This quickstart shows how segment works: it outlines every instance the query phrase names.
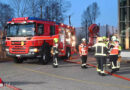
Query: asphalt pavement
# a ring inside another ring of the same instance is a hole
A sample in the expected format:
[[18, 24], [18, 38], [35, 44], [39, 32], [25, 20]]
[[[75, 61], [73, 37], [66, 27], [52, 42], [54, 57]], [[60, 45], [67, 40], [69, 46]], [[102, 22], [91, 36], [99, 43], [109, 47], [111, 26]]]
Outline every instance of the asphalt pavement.
[[[128, 63], [123, 63], [121, 64], [121, 68], [119, 72], [115, 73], [116, 74], [115, 76], [107, 74], [104, 78], [103, 76], [99, 76], [96, 71], [96, 68], [89, 66], [88, 69], [81, 69], [80, 64], [74, 63], [66, 62], [62, 60], [59, 61], [59, 66], [58, 68], [54, 68], [52, 67], [52, 63], [50, 63], [47, 65], [40, 65], [38, 61], [36, 60], [32, 60], [34, 61], [29, 60], [21, 64], [15, 64], [14, 62], [10, 61], [4, 62], [0, 62], [0, 76], [6, 84], [19, 88], [23, 90], [130, 90], [130, 81], [126, 80], [122, 78], [121, 77], [126, 77], [124, 78], [130, 79], [130, 64]], [[96, 65], [96, 62], [94, 57], [90, 56], [88, 58], [88, 63], [93, 64], [91, 65]], [[71, 61], [76, 62], [80, 62], [80, 58], [78, 57], [74, 57]], [[119, 75], [120, 77], [116, 77], [116, 75]], [[2, 90], [4, 90], [4, 88], [0, 88]], [[8, 90], [10, 88], [6, 89]]]

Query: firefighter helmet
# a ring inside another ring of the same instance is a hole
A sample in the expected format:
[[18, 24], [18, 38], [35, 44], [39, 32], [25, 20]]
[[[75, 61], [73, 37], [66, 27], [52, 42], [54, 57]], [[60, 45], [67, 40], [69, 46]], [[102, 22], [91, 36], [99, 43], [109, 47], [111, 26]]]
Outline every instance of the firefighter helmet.
[[114, 41], [118, 38], [116, 36], [112, 36], [112, 41]]
[[100, 37], [98, 38], [98, 42], [103, 41], [103, 39], [104, 38]]
[[57, 43], [58, 42], [58, 38], [54, 38], [54, 42]]
[[82, 42], [86, 41], [86, 39], [84, 38], [82, 38]]
[[105, 40], [108, 38], [105, 36], [102, 37], [104, 41]]

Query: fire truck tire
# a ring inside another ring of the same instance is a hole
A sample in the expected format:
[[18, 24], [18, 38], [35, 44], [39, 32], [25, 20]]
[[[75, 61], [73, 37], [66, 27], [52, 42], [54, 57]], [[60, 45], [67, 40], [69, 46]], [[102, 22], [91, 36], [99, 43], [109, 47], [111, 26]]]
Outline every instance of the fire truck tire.
[[65, 55], [66, 59], [70, 58], [71, 54], [71, 52], [70, 48], [67, 48], [66, 53], [66, 57]]
[[50, 61], [51, 57], [50, 49], [49, 45], [45, 46], [44, 45], [44, 49], [41, 55], [40, 62], [41, 64], [45, 65]]
[[17, 63], [23, 63], [23, 59], [21, 58], [14, 58], [14, 62]]

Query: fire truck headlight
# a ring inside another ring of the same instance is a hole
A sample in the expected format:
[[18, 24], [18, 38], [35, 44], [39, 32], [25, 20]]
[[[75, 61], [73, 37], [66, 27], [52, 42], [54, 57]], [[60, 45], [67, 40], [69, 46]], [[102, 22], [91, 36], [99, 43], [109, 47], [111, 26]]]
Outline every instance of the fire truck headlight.
[[38, 49], [36, 48], [28, 50], [31, 52], [38, 52]]
[[7, 48], [4, 50], [7, 52], [9, 52], [9, 49]]
[[38, 49], [36, 48], [35, 47], [34, 52], [38, 52]]

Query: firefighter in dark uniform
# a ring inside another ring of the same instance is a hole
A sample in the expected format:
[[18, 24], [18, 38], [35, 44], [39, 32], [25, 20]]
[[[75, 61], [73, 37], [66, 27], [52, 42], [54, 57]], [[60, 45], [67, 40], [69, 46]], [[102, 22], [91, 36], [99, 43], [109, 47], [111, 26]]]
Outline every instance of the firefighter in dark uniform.
[[100, 74], [98, 75], [105, 76], [105, 72], [104, 68], [106, 67], [104, 67], [106, 63], [106, 58], [108, 49], [104, 42], [103, 43], [103, 39], [104, 38], [100, 37], [98, 38], [98, 42], [93, 46], [95, 50], [95, 56], [97, 60], [97, 72]]
[[56, 68], [58, 67], [58, 52], [59, 54], [58, 47], [58, 39], [56, 38], [54, 38], [54, 44], [51, 50], [51, 54], [53, 55], [53, 67]]
[[82, 42], [79, 46], [79, 53], [81, 57], [82, 61], [81, 69], [82, 68], [84, 68], [82, 69], [87, 68], [87, 64], [86, 66], [87, 61], [88, 50], [88, 46], [86, 42], [86, 39], [84, 38], [83, 37]]

